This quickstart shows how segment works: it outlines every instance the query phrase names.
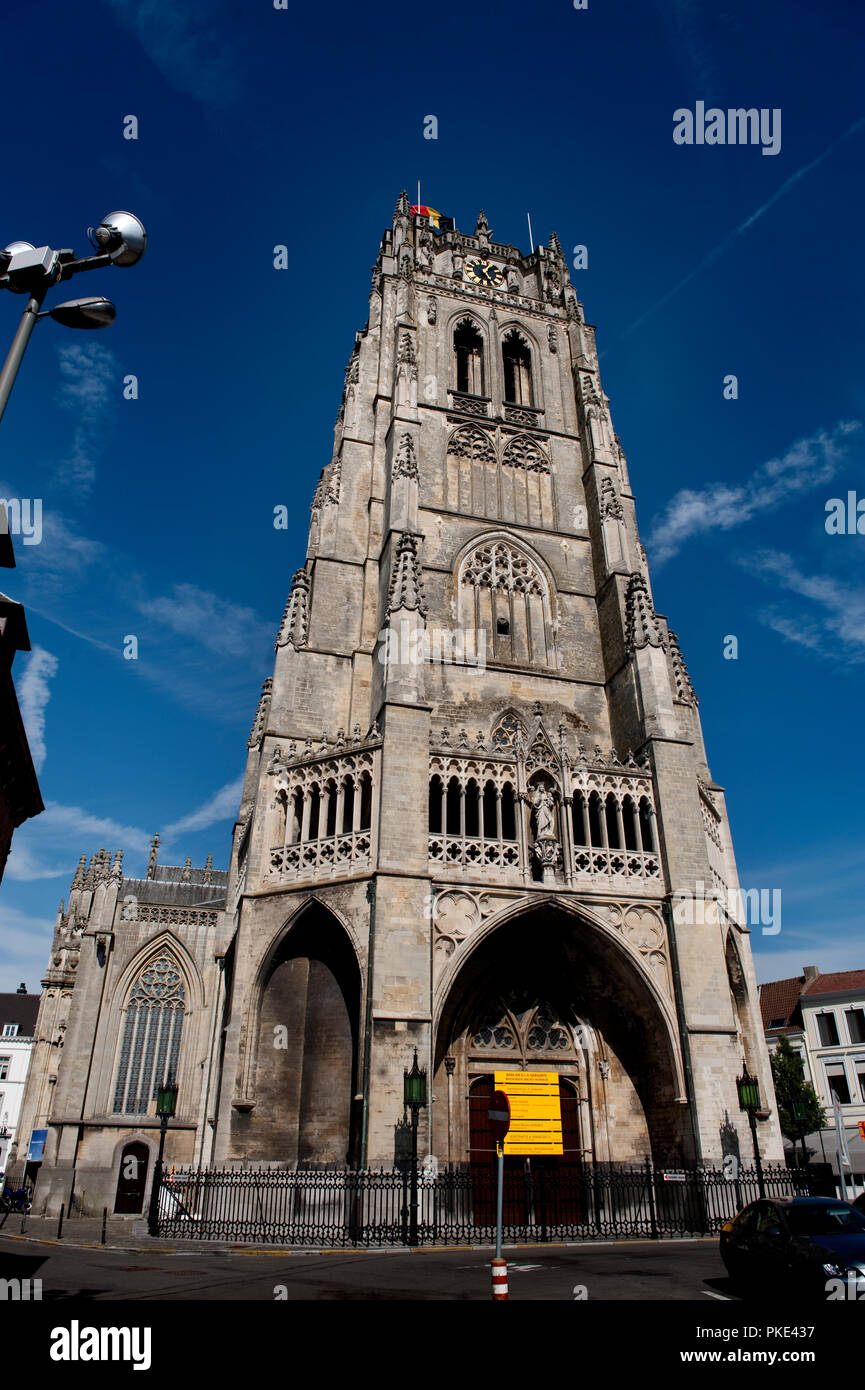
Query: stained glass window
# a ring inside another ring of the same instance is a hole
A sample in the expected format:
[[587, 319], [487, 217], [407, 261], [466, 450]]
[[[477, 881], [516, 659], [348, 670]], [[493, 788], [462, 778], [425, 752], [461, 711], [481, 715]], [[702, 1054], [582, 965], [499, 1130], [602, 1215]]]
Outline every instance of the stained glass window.
[[149, 963], [136, 982], [128, 999], [112, 1111], [117, 1114], [146, 1114], [161, 1085], [171, 1077], [177, 1077], [181, 1039], [185, 1009], [185, 993], [182, 978], [175, 962], [169, 954], [163, 953]]

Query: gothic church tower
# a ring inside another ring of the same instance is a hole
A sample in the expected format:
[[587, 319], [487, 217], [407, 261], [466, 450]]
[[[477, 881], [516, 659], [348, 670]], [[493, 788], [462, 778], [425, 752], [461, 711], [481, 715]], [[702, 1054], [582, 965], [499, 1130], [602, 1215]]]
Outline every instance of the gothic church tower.
[[[599, 376], [594, 331], [585, 321], [556, 235], [529, 255], [495, 240], [482, 212], [473, 235], [435, 231], [401, 194], [373, 270], [369, 318], [351, 350], [331, 458], [316, 487], [306, 560], [295, 575], [251, 737], [227, 888], [234, 919], [213, 1162], [392, 1164], [404, 1073], [415, 1049], [431, 1080], [421, 1148], [442, 1162], [466, 1163], [496, 1070], [559, 1073], [566, 1159], [717, 1163], [728, 1116], [740, 1127], [744, 1160], [751, 1156], [734, 1086], [744, 1060], [772, 1097], [747, 928], [710, 899], [739, 887], [722, 791], [709, 774], [695, 696], [675, 635], [655, 608], [626, 465]], [[759, 1131], [764, 1155], [782, 1158], [777, 1120], [765, 1113]], [[674, 914], [675, 902], [706, 893], [707, 906]]]

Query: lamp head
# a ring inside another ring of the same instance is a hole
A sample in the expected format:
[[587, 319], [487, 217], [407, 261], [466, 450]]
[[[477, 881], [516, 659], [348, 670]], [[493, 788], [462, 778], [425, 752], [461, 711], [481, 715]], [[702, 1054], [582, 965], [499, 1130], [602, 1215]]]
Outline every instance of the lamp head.
[[159, 1088], [157, 1093], [156, 1112], [161, 1119], [172, 1118], [176, 1112], [178, 1085], [170, 1079]]
[[113, 263], [122, 267], [134, 265], [144, 253], [147, 240], [145, 228], [139, 219], [129, 212], [120, 211], [107, 214], [95, 229], [88, 229], [88, 235], [92, 243], [100, 250], [109, 254]]
[[97, 329], [112, 325], [116, 317], [116, 306], [105, 297], [90, 297], [67, 301], [53, 307], [48, 312], [51, 318], [67, 327], [86, 329]]

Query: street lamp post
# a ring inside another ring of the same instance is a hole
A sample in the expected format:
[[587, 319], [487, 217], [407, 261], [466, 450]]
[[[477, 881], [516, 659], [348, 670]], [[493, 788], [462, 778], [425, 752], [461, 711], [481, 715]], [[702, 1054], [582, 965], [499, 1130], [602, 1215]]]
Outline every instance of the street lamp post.
[[42, 312], [42, 304], [49, 289], [79, 273], [113, 264], [124, 267], [137, 263], [146, 248], [146, 231], [138, 218], [127, 212], [109, 213], [97, 227], [88, 231], [97, 254], [80, 258], [70, 249], [55, 250], [47, 246], [37, 248], [26, 242], [16, 240], [0, 251], [0, 288], [28, 296], [28, 301], [0, 373], [0, 420], [3, 415], [19, 368], [37, 320], [49, 316], [68, 327], [95, 329], [111, 325], [115, 317], [114, 305], [103, 296], [69, 301]]
[[747, 1064], [743, 1059], [743, 1074], [737, 1081], [740, 1108], [747, 1113], [751, 1130], [759, 1194], [761, 1199], [765, 1198], [765, 1188], [757, 1132], [756, 1115], [761, 1106], [758, 1080], [748, 1073]]
[[427, 1105], [427, 1071], [418, 1067], [417, 1049], [415, 1049], [412, 1069], [404, 1072], [404, 1104], [411, 1112], [412, 1139], [411, 1160], [411, 1189], [409, 1209], [409, 1244], [413, 1246], [417, 1245], [418, 1229], [418, 1188], [417, 1145], [419, 1110]]
[[150, 1236], [157, 1236], [159, 1232], [159, 1196], [161, 1184], [165, 1139], [169, 1119], [175, 1117], [178, 1089], [176, 1082], [169, 1079], [157, 1092], [156, 1112], [160, 1119], [160, 1140], [157, 1160], [154, 1167], [148, 1221], [148, 1228]]

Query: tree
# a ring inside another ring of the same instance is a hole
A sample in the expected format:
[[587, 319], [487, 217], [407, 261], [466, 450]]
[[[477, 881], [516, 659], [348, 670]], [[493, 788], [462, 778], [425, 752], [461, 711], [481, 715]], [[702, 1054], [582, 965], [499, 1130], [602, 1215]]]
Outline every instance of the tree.
[[795, 1144], [797, 1139], [801, 1141], [803, 1150], [803, 1162], [807, 1160], [804, 1142], [805, 1135], [823, 1129], [826, 1123], [825, 1112], [812, 1085], [805, 1081], [802, 1059], [792, 1047], [786, 1035], [780, 1034], [775, 1050], [771, 1054], [771, 1065], [778, 1109], [779, 1124], [783, 1134]]

